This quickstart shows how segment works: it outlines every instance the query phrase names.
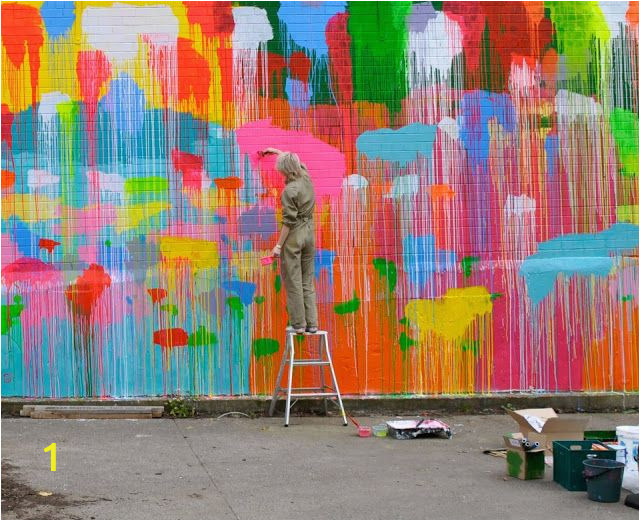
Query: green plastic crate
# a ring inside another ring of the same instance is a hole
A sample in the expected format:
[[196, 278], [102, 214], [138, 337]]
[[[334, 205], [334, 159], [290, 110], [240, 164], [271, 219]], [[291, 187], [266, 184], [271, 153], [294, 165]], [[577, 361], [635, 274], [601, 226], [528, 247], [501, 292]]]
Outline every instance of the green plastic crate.
[[[558, 483], [568, 490], [573, 491], [586, 491], [587, 487], [586, 482], [582, 474], [584, 469], [583, 462], [592, 454], [594, 458], [601, 459], [616, 459], [616, 450], [599, 451], [590, 449], [593, 443], [603, 443], [598, 440], [578, 441], [553, 441], [553, 480]], [[572, 450], [571, 447], [580, 446], [580, 450]]]
[[617, 442], [617, 435], [615, 430], [595, 430], [591, 431], [584, 431], [584, 440], [599, 440], [606, 443], [609, 442]]

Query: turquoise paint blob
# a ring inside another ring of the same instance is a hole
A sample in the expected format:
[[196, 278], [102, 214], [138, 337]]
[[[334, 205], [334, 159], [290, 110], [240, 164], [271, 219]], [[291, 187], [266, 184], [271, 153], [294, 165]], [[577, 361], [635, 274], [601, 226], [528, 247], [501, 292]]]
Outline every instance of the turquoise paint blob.
[[578, 275], [587, 276], [593, 275], [603, 277], [608, 275], [613, 267], [613, 256], [638, 248], [638, 235], [640, 228], [636, 225], [625, 223], [617, 223], [607, 230], [592, 234], [575, 234], [563, 235], [539, 244], [537, 253], [526, 258], [518, 273], [525, 277], [529, 298], [536, 304], [542, 301], [553, 289], [557, 277], [560, 273], [570, 276]]
[[430, 158], [432, 154], [438, 126], [415, 123], [395, 130], [387, 128], [364, 132], [357, 138], [356, 145], [358, 152], [367, 156], [369, 160], [379, 159], [396, 162], [403, 167], [412, 161], [416, 161], [419, 155]]

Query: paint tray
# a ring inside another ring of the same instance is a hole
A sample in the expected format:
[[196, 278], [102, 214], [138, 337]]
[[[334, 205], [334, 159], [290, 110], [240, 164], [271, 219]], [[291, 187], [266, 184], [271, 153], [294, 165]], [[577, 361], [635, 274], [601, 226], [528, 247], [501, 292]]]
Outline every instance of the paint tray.
[[387, 421], [388, 435], [394, 438], [403, 440], [421, 437], [441, 437], [449, 439], [453, 436], [450, 427], [445, 423], [437, 419], [423, 418], [417, 419], [406, 419]]

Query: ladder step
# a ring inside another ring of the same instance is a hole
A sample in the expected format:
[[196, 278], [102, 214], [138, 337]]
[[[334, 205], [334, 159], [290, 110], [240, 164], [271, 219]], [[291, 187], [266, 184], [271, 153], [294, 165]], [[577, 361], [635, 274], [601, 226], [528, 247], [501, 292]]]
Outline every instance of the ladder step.
[[291, 393], [291, 398], [301, 398], [310, 397], [333, 396], [337, 398], [338, 394], [334, 392], [328, 393], [330, 392], [320, 392], [316, 393]]
[[294, 359], [293, 365], [296, 366], [312, 366], [329, 365], [329, 361], [318, 359], [312, 359], [308, 360], [303, 360], [295, 361]]

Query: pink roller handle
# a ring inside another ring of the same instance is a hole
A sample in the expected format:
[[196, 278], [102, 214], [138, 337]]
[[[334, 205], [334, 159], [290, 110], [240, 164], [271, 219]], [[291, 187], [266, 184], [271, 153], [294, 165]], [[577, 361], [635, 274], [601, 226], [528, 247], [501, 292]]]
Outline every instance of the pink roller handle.
[[273, 263], [274, 257], [272, 256], [265, 256], [267, 257], [262, 257], [260, 260], [261, 264], [267, 266], [265, 265], [270, 265]]

